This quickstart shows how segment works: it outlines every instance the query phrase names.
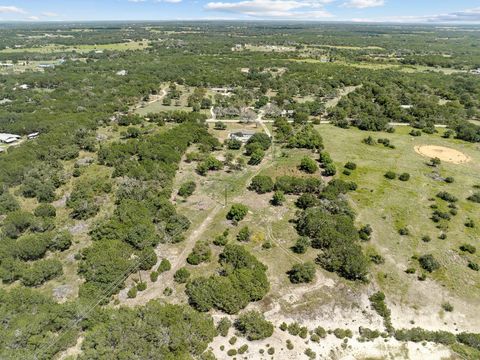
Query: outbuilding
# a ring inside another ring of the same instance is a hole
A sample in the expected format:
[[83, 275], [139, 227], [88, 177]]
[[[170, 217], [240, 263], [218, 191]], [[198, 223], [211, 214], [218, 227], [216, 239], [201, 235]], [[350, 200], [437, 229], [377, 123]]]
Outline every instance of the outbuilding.
[[11, 144], [17, 141], [21, 138], [21, 136], [13, 134], [4, 133], [0, 133], [0, 142], [8, 144]]

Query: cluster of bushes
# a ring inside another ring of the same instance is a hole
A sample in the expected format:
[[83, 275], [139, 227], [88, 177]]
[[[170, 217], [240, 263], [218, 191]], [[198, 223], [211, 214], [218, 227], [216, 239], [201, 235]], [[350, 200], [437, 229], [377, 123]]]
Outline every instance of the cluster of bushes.
[[302, 158], [299, 167], [300, 170], [305, 172], [309, 174], [314, 174], [317, 170], [318, 172], [318, 166], [315, 160], [314, 160], [306, 156]]
[[288, 275], [291, 282], [295, 284], [302, 283], [308, 283], [314, 280], [315, 274], [315, 267], [314, 263], [310, 262], [304, 263], [298, 263], [293, 265], [292, 269], [288, 271]]
[[[100, 163], [114, 167], [113, 177], [121, 177], [116, 195], [116, 207], [112, 216], [99, 222], [90, 233], [95, 242], [80, 253], [79, 273], [86, 281], [80, 286], [80, 297], [93, 298], [101, 294], [114, 294], [124, 286], [115, 279], [122, 278], [131, 268], [145, 270], [151, 269], [157, 263], [157, 257], [153, 249], [159, 242], [175, 243], [183, 240], [183, 233], [191, 225], [187, 218], [176, 213], [175, 207], [170, 203], [173, 179], [183, 154], [190, 145], [197, 144], [202, 153], [206, 154], [218, 146], [218, 141], [212, 137], [201, 123], [187, 119], [179, 125], [165, 132], [153, 135], [144, 135], [136, 139], [129, 139], [123, 142], [115, 142], [101, 147], [98, 154]], [[191, 191], [191, 184], [186, 186], [187, 193]], [[119, 285], [111, 287], [111, 283]]]
[[256, 165], [260, 164], [263, 159], [265, 155], [265, 151], [269, 149], [271, 145], [271, 138], [264, 133], [255, 133], [247, 142], [245, 146], [245, 154], [250, 157], [248, 164], [251, 165]]
[[323, 201], [305, 209], [298, 217], [296, 223], [297, 232], [302, 236], [308, 238], [312, 247], [322, 250], [315, 261], [329, 271], [333, 271], [348, 279], [355, 280], [366, 280], [368, 262], [359, 243], [359, 233], [354, 224], [354, 216], [347, 202], [338, 196], [349, 191], [355, 186], [340, 180], [333, 180], [319, 195]]
[[[53, 232], [49, 232], [43, 233], [37, 233], [27, 234], [22, 236], [16, 240], [10, 239], [4, 239], [0, 247], [1, 260], [0, 263], [0, 277], [4, 283], [10, 283], [20, 279], [25, 286], [38, 286], [55, 277], [59, 276], [63, 273], [61, 263], [57, 260], [40, 260], [45, 256], [48, 251], [63, 251], [69, 248], [72, 243], [72, 235], [67, 231]], [[29, 265], [26, 261], [33, 261], [38, 260]]]
[[300, 128], [295, 128], [293, 132], [289, 135], [286, 141], [287, 147], [292, 148], [302, 148], [306, 149], [319, 150], [323, 149], [323, 140], [321, 136], [315, 128], [310, 124], [300, 125]]
[[323, 190], [324, 185], [323, 181], [319, 178], [311, 177], [306, 178], [302, 178], [291, 176], [281, 176], [276, 178], [274, 190], [283, 192], [285, 194], [289, 194], [298, 195], [303, 193], [307, 193], [318, 194]]
[[235, 322], [235, 327], [239, 333], [246, 337], [249, 341], [260, 340], [270, 337], [273, 333], [274, 327], [272, 323], [266, 320], [264, 316], [260, 313], [256, 311], [249, 311], [240, 315]]
[[94, 179], [82, 180], [75, 184], [72, 192], [67, 200], [66, 204], [72, 211], [70, 215], [73, 219], [84, 220], [93, 217], [99, 212], [100, 208], [98, 201], [98, 196], [110, 193], [112, 189], [111, 183], [108, 179], [99, 177]]
[[187, 181], [181, 185], [178, 191], [178, 195], [184, 198], [187, 198], [193, 194], [196, 188], [196, 183], [193, 181]]
[[[384, 177], [390, 180], [393, 180], [397, 178], [397, 174], [395, 172], [391, 171], [387, 171], [384, 175]], [[409, 180], [410, 178], [410, 174], [408, 173], [401, 173], [398, 177], [399, 180], [404, 182]]]
[[226, 216], [227, 219], [232, 221], [235, 223], [237, 223], [244, 219], [245, 217], [248, 213], [248, 208], [247, 206], [242, 204], [237, 203], [232, 205], [229, 211]]
[[273, 191], [274, 187], [274, 183], [271, 177], [263, 175], [256, 175], [252, 180], [249, 186], [249, 190], [257, 192], [258, 194], [262, 194], [267, 193]]
[[383, 319], [385, 328], [388, 333], [393, 334], [394, 330], [391, 320], [391, 312], [388, 308], [385, 302], [385, 296], [383, 292], [376, 292], [369, 297], [370, 302], [372, 307]]
[[328, 152], [324, 151], [320, 152], [320, 156], [319, 160], [323, 170], [322, 173], [323, 176], [334, 176], [336, 173], [336, 167]]
[[198, 241], [187, 258], [187, 262], [192, 265], [198, 265], [203, 262], [209, 262], [211, 258], [211, 250], [209, 245], [208, 242], [202, 241]]
[[222, 268], [219, 275], [214, 275], [208, 278], [204, 277], [195, 278], [188, 283], [186, 288], [186, 292], [189, 298], [189, 303], [196, 309], [200, 311], [207, 311], [213, 308], [221, 310], [229, 314], [234, 314], [247, 306], [249, 302], [261, 300], [265, 296], [269, 289], [269, 283], [266, 274], [266, 267], [261, 263], [257, 259], [241, 246], [227, 244], [220, 255], [219, 262]]

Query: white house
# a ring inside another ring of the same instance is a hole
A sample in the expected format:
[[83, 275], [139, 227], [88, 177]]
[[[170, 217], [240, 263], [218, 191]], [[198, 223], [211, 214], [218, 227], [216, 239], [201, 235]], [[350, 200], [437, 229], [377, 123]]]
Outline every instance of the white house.
[[27, 137], [30, 141], [31, 140], [37, 138], [39, 136], [39, 132], [35, 132], [30, 134], [28, 134]]
[[17, 141], [21, 138], [21, 136], [13, 134], [4, 133], [0, 133], [0, 142], [8, 144], [11, 144]]
[[117, 72], [116, 75], [121, 76], [126, 76], [128, 74], [127, 70], [121, 70]]
[[23, 84], [19, 86], [20, 89], [25, 90], [29, 89], [29, 85], [27, 84]]
[[246, 143], [256, 132], [257, 131], [249, 130], [241, 130], [234, 133], [230, 133], [229, 135], [229, 139], [234, 140], [238, 140], [242, 142], [242, 143]]

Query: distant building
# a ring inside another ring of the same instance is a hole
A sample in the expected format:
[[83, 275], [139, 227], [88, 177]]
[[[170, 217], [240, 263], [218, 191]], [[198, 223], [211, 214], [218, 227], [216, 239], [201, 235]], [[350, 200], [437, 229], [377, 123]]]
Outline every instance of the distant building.
[[0, 133], [0, 142], [3, 143], [10, 144], [14, 143], [20, 139], [21, 137], [21, 136], [13, 134], [4, 133]]
[[117, 72], [116, 75], [121, 76], [126, 76], [128, 74], [127, 70], [121, 70]]
[[413, 105], [401, 105], [399, 106], [403, 109], [409, 109], [413, 108]]
[[12, 102], [13, 101], [7, 98], [3, 98], [5, 99], [0, 100], [0, 105], [8, 104]]
[[281, 115], [281, 116], [286, 117], [290, 117], [294, 115], [295, 113], [295, 111], [293, 110], [282, 110]]
[[480, 68], [473, 70], [471, 70], [472, 75], [473, 74], [480, 75]]
[[30, 134], [29, 135], [28, 133], [27, 138], [31, 140], [36, 138], [38, 137], [40, 133], [39, 132], [35, 132]]
[[19, 86], [20, 89], [25, 90], [29, 89], [29, 85], [27, 84], [23, 84]]
[[56, 66], [53, 64], [39, 64], [38, 67], [41, 68], [53, 68]]
[[233, 87], [217, 87], [215, 88], [211, 88], [212, 91], [221, 94], [227, 94], [235, 90]]
[[234, 133], [230, 133], [229, 135], [229, 139], [236, 140], [238, 140], [244, 143], [246, 143], [256, 132], [257, 131], [249, 130], [241, 130], [239, 131]]

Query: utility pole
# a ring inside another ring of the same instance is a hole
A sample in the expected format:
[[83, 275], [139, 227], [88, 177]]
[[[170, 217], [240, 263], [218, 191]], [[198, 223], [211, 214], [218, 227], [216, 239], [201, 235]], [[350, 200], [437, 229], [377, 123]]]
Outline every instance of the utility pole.
[[227, 206], [228, 198], [228, 185], [225, 185], [225, 207]]

